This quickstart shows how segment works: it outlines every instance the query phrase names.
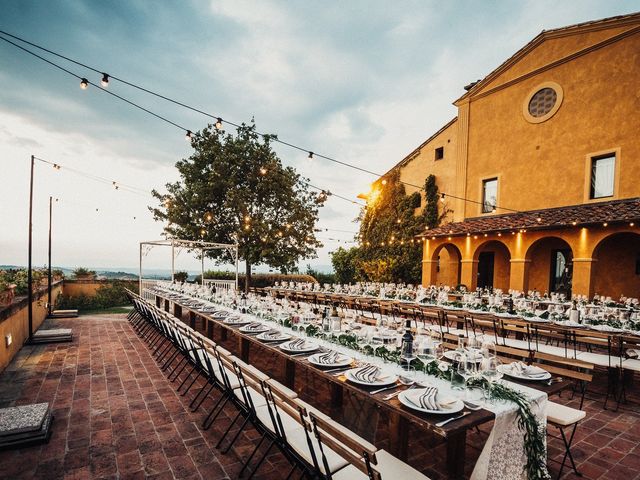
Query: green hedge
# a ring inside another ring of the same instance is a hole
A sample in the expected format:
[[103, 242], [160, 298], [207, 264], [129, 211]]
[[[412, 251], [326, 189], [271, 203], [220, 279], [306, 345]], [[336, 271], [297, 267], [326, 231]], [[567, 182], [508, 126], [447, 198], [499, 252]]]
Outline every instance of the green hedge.
[[[266, 274], [256, 273], [251, 275], [251, 287], [262, 288], [273, 286], [276, 281], [281, 282], [285, 281], [302, 282], [311, 282], [316, 283], [317, 281], [313, 276], [304, 274], [282, 274], [270, 273]], [[205, 271], [204, 276], [205, 279], [225, 280], [235, 280], [235, 272], [215, 271]], [[244, 285], [245, 275], [241, 274], [239, 277], [239, 285], [241, 289]], [[195, 282], [200, 283], [201, 281], [201, 277], [197, 276]]]
[[59, 295], [57, 305], [57, 309], [77, 309], [80, 311], [105, 309], [117, 306], [127, 305], [129, 301], [125, 291], [128, 285], [127, 283], [116, 280], [111, 282], [101, 285], [93, 296], [82, 294], [75, 296]]

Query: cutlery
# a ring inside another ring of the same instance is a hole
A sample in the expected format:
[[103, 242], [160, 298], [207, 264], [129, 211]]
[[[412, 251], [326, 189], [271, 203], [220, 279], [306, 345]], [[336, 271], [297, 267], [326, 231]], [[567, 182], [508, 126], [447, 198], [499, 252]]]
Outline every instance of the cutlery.
[[417, 385], [415, 384], [410, 386], [408, 386], [410, 387], [404, 390], [400, 390], [396, 392], [394, 392], [383, 397], [383, 400], [389, 400], [397, 396], [404, 391], [410, 390], [416, 387]]
[[445, 420], [437, 423], [434, 425], [437, 427], [441, 427], [451, 422], [462, 418], [466, 416], [471, 414], [471, 412], [467, 411], [458, 415]]
[[340, 367], [324, 370], [322, 370], [326, 373], [330, 373], [348, 370], [352, 368], [354, 368], [350, 365], [345, 367]]
[[393, 384], [393, 385], [388, 386], [371, 391], [369, 393], [373, 395], [384, 391], [394, 389], [399, 387], [401, 386], [397, 384]]
[[562, 377], [557, 377], [556, 379], [552, 378], [547, 381], [546, 384], [547, 385], [549, 386], [553, 384], [553, 383], [560, 382], [563, 380]]

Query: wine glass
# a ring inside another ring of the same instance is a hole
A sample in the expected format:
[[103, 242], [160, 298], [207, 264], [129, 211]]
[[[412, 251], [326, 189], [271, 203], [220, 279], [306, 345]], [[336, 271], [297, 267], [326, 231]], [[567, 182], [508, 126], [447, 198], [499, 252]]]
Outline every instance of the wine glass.
[[485, 393], [488, 393], [491, 385], [501, 379], [503, 375], [500, 368], [501, 362], [497, 356], [491, 356], [483, 359], [480, 369], [480, 373], [483, 378], [489, 383], [488, 387]]

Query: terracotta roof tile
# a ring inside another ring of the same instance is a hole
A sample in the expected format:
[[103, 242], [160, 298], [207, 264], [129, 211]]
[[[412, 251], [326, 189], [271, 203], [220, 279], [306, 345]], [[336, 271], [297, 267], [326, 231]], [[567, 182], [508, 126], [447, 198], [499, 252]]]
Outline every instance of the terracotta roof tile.
[[586, 204], [497, 215], [469, 218], [461, 222], [452, 222], [427, 231], [421, 236], [428, 237], [456, 236], [489, 232], [516, 231], [523, 229], [535, 230], [563, 228], [578, 225], [589, 225], [621, 222], [640, 221], [640, 198]]

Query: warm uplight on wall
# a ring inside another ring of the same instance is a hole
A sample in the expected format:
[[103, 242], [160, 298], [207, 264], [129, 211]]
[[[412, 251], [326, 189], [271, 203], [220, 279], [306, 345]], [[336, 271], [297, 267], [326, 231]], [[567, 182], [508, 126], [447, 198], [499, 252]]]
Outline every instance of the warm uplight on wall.
[[87, 89], [89, 84], [88, 80], [86, 78], [82, 78], [80, 84], [81, 89]]
[[109, 84], [109, 75], [103, 72], [101, 82], [102, 87], [107, 88]]

